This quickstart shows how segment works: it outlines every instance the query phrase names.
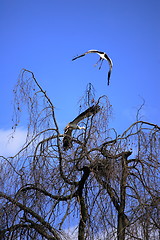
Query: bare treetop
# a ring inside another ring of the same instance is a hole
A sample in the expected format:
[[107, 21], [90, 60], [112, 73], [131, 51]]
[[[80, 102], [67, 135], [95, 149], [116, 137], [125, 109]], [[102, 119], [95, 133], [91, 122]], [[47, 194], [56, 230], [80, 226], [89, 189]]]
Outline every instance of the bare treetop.
[[[60, 133], [59, 127], [56, 118], [55, 107], [48, 95], [40, 85], [31, 71], [23, 69], [20, 75], [15, 90], [13, 126], [14, 132], [21, 123], [27, 125], [27, 136], [25, 144], [19, 152], [14, 156], [6, 158], [2, 155], [0, 159], [1, 179], [0, 205], [1, 209], [0, 220], [1, 224], [0, 231], [0, 239], [56, 239], [72, 239], [72, 235], [68, 235], [67, 230], [76, 232], [78, 240], [91, 240], [104, 239], [112, 240], [137, 239], [141, 240], [158, 239], [160, 232], [159, 216], [160, 212], [160, 140], [160, 127], [155, 124], [138, 119], [119, 136], [115, 129], [109, 129], [109, 123], [112, 107], [106, 95], [96, 98], [93, 86], [89, 84], [79, 103], [80, 107], [80, 115], [70, 122], [64, 133]], [[73, 145], [65, 152], [64, 146], [64, 139], [68, 134]], [[78, 123], [86, 128], [82, 131], [70, 129], [72, 134], [68, 133], [69, 128]]]

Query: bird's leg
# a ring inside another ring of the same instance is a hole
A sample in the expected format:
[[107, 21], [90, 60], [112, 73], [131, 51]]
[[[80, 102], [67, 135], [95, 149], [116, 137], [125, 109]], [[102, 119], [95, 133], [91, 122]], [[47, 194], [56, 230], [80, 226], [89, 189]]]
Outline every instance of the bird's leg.
[[98, 63], [102, 60], [101, 58], [101, 56], [95, 65], [94, 63], [94, 67], [96, 67]]
[[100, 62], [99, 71], [101, 69], [102, 65], [104, 59], [101, 59], [101, 64]]

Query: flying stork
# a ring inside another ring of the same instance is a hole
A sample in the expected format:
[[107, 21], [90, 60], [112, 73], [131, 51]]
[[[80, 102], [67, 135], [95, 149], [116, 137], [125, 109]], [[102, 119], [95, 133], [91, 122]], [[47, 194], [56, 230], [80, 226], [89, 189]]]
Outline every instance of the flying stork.
[[109, 68], [108, 75], [108, 86], [110, 82], [110, 77], [113, 65], [112, 61], [106, 53], [101, 51], [95, 50], [90, 50], [86, 52], [81, 55], [78, 56], [72, 59], [72, 61], [76, 60], [78, 58], [85, 56], [86, 54], [93, 53], [97, 53], [100, 57], [96, 64], [95, 65], [96, 67], [98, 63], [101, 62], [99, 68], [100, 69], [101, 69], [103, 61], [106, 60], [108, 61], [110, 69]]
[[77, 124], [82, 120], [95, 114], [100, 111], [100, 107], [97, 103], [96, 105], [94, 105], [90, 107], [79, 115], [72, 121], [68, 123], [69, 124], [65, 127], [64, 131], [63, 146], [64, 151], [65, 151], [72, 147], [72, 139], [71, 141], [72, 135], [72, 131], [75, 129], [85, 129], [85, 127], [81, 127], [78, 125]]

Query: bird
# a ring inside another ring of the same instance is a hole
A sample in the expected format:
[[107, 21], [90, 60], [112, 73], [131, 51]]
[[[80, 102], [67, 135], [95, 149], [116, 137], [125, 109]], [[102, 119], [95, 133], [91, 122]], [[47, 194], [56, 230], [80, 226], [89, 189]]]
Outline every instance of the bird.
[[98, 63], [101, 62], [99, 68], [100, 69], [101, 69], [103, 61], [106, 60], [108, 61], [109, 65], [110, 69], [109, 67], [108, 76], [108, 86], [110, 83], [110, 78], [112, 70], [113, 65], [112, 61], [106, 53], [101, 51], [95, 50], [90, 50], [80, 55], [73, 58], [72, 61], [73, 61], [90, 53], [97, 53], [100, 57], [96, 64], [95, 65], [96, 67]]
[[82, 126], [81, 128], [78, 124], [78, 123], [82, 120], [95, 114], [100, 111], [100, 107], [97, 103], [96, 105], [94, 105], [90, 107], [83, 112], [79, 115], [72, 121], [68, 123], [64, 130], [63, 147], [64, 151], [65, 151], [72, 147], [72, 131], [75, 129], [80, 129], [78, 130], [84, 129], [86, 128]]

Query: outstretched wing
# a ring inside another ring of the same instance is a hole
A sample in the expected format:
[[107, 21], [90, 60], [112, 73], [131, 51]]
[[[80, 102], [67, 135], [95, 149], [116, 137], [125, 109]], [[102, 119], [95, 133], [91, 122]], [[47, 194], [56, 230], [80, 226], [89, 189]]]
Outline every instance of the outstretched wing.
[[86, 55], [85, 53], [83, 54], [73, 58], [72, 61], [73, 61], [77, 59]]
[[109, 69], [110, 67], [108, 74], [108, 86], [110, 82], [110, 78], [112, 70], [113, 65], [112, 61], [108, 56], [106, 53], [104, 56], [108, 62], [109, 64]]
[[90, 116], [96, 114], [99, 110], [100, 112], [100, 107], [97, 103], [96, 105], [94, 105], [88, 108], [88, 109], [83, 112], [78, 116], [71, 122], [69, 123], [78, 124], [78, 122], [79, 122], [84, 119]]
[[93, 50], [89, 50], [85, 53], [91, 53], [104, 54], [104, 52], [97, 50], [91, 49]]
[[[96, 105], [90, 107], [86, 110], [83, 112], [71, 122], [69, 123], [72, 124], [76, 124], [85, 118], [95, 114], [99, 111], [100, 111], [100, 107], [97, 103]], [[67, 126], [64, 131], [63, 146], [64, 151], [65, 151], [70, 148], [72, 147], [72, 134], [73, 128], [68, 125]]]
[[104, 53], [97, 50], [90, 50], [86, 52], [81, 55], [78, 56], [73, 58], [72, 61], [73, 61], [77, 59], [86, 55], [86, 54], [93, 53]]
[[107, 83], [109, 87], [110, 81], [111, 69], [110, 69], [108, 73], [108, 83]]

